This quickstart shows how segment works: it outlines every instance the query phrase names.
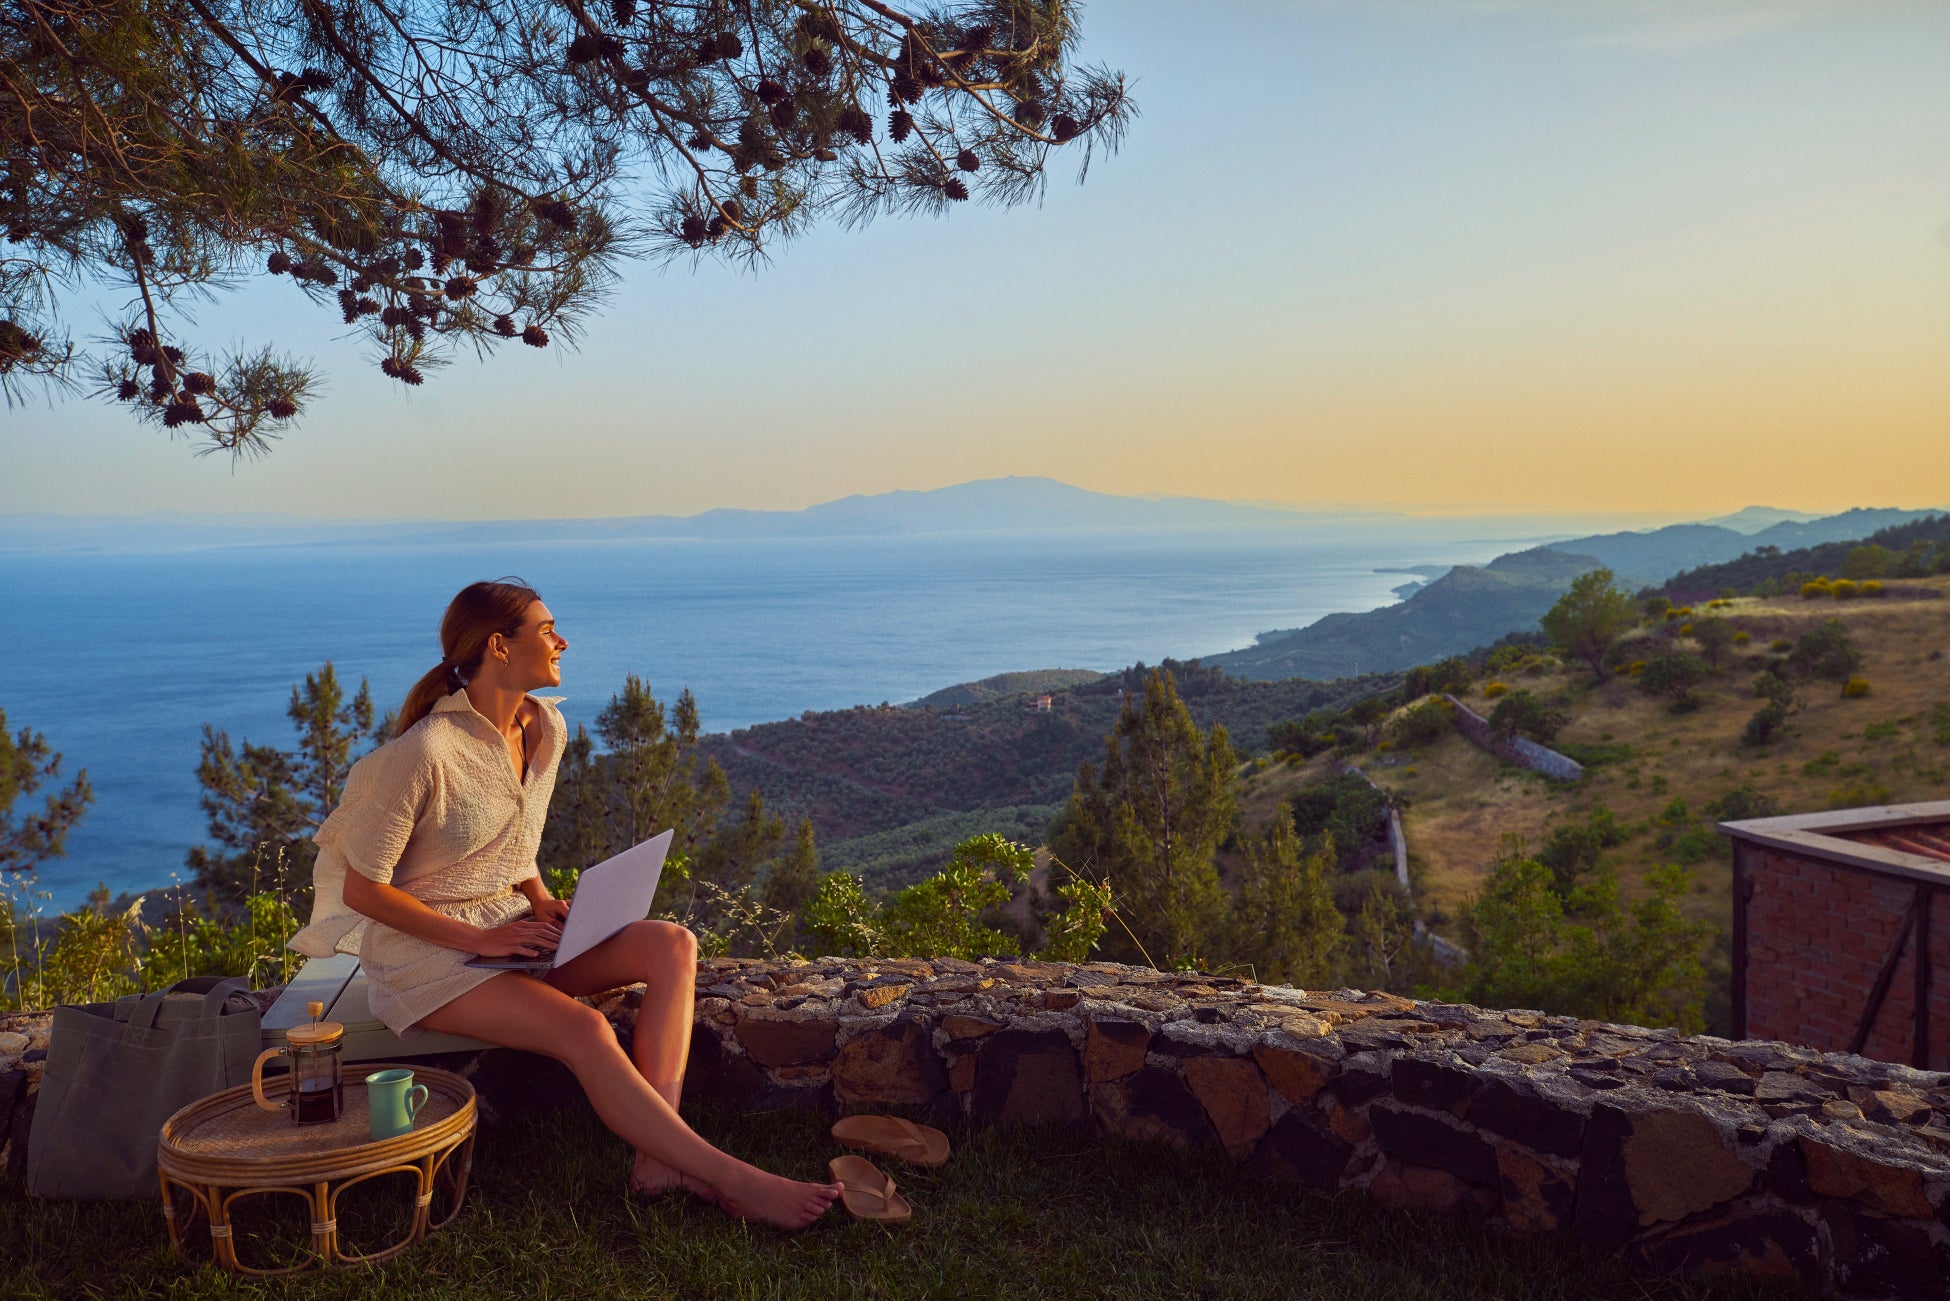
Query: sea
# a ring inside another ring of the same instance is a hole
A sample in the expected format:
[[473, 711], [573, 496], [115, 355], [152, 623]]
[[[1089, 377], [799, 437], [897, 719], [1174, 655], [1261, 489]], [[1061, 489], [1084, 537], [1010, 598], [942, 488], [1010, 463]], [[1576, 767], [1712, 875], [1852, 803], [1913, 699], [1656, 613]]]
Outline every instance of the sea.
[[292, 747], [296, 737], [285, 712], [294, 684], [329, 661], [348, 684], [369, 683], [381, 713], [440, 658], [437, 625], [447, 599], [470, 580], [515, 574], [539, 589], [568, 640], [562, 692], [569, 721], [589, 724], [632, 672], [667, 700], [688, 686], [709, 732], [860, 704], [897, 703], [1004, 671], [1050, 668], [1119, 669], [1140, 661], [1184, 660], [1249, 645], [1262, 630], [1303, 626], [1330, 612], [1367, 610], [1394, 602], [1404, 566], [1482, 561], [1498, 551], [1479, 540], [1445, 541], [1424, 531], [1398, 541], [1273, 531], [1163, 534], [1123, 531], [859, 538], [335, 542], [150, 550], [0, 553], [0, 702], [9, 730], [33, 729], [61, 754], [63, 776], [85, 769], [96, 799], [69, 838], [65, 856], [41, 865], [21, 907], [50, 911], [76, 906], [99, 884], [115, 896], [186, 881], [185, 853], [208, 834], [194, 773], [205, 725], [242, 740]]

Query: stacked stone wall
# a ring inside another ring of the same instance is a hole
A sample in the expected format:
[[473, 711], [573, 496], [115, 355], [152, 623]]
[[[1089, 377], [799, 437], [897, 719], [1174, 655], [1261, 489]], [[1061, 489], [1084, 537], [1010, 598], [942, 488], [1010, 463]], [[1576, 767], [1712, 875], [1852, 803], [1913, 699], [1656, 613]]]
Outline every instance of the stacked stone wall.
[[[1520, 1233], [1567, 1233], [1626, 1255], [1649, 1270], [1729, 1270], [1848, 1297], [1939, 1296], [1950, 1273], [1950, 1076], [1775, 1042], [1735, 1042], [1521, 1011], [1496, 1011], [1349, 991], [1317, 992], [1108, 964], [835, 959], [701, 962], [687, 1094], [743, 1108], [897, 1112], [969, 1124], [1063, 1124], [1176, 1149], [1213, 1149], [1303, 1189], [1359, 1191], [1384, 1206], [1469, 1215]], [[578, 1098], [571, 1076], [552, 1062], [501, 1049], [435, 1060], [474, 1079], [486, 1119]], [[9, 1023], [32, 1046], [0, 1066], [0, 1095], [11, 1088], [10, 1155], [21, 1152], [46, 1042], [44, 1017]], [[627, 1042], [641, 987], [592, 999]]]
[[1578, 781], [1584, 777], [1584, 766], [1569, 757], [1528, 739], [1518, 736], [1499, 736], [1485, 718], [1451, 694], [1444, 697], [1454, 706], [1453, 719], [1456, 727], [1467, 739], [1510, 763], [1560, 781]]
[[[1835, 1051], [1848, 1050], [1883, 963], [1903, 924], [1916, 887], [1907, 880], [1752, 846], [1742, 846], [1750, 891], [1747, 916], [1747, 1034], [1758, 1038], [1781, 1039]], [[1913, 1035], [1915, 949], [1913, 938], [1901, 958], [1863, 1051], [1872, 1058], [1909, 1062]], [[1938, 996], [1930, 1012], [1930, 1067], [1950, 1069], [1950, 1000]], [[1932, 964], [1937, 973], [1950, 972], [1950, 915], [1950, 895], [1935, 903], [1931, 940]]]

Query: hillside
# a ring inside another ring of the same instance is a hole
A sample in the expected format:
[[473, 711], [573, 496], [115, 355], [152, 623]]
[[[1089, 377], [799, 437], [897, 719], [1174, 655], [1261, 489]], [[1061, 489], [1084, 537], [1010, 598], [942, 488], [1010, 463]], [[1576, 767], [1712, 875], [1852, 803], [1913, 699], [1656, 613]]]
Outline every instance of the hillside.
[[1919, 577], [1922, 566], [1910, 563], [1910, 552], [1920, 544], [1939, 549], [1950, 543], [1950, 515], [1938, 515], [1884, 529], [1854, 541], [1839, 541], [1788, 551], [1765, 546], [1729, 562], [1690, 569], [1672, 576], [1658, 590], [1676, 602], [1706, 600], [1728, 590], [1746, 594], [1765, 584], [1782, 584], [1800, 575], [1840, 576], [1850, 551], [1859, 546], [1878, 546], [1891, 553], [1891, 572], [1876, 577]]
[[[1701, 690], [1702, 707], [1681, 715], [1622, 676], [1595, 687], [1586, 673], [1567, 673], [1546, 658], [1507, 676], [1508, 685], [1530, 691], [1570, 717], [1555, 745], [1588, 763], [1587, 779], [1569, 787], [1503, 764], [1454, 733], [1412, 751], [1361, 754], [1353, 760], [1405, 805], [1404, 822], [1421, 905], [1443, 930], [1504, 846], [1518, 843], [1535, 853], [1557, 828], [1584, 822], [1601, 806], [1623, 823], [1628, 838], [1605, 854], [1630, 887], [1648, 867], [1667, 860], [1691, 863], [1696, 873], [1692, 910], [1723, 931], [1729, 915], [1730, 874], [1723, 839], [1711, 831], [1715, 807], [1744, 789], [1783, 812], [1942, 798], [1950, 780], [1950, 601], [1805, 601], [1799, 597], [1737, 600], [1717, 611], [1751, 638]], [[1776, 638], [1792, 640], [1831, 617], [1842, 620], [1862, 653], [1870, 694], [1845, 700], [1834, 681], [1797, 681], [1800, 701], [1788, 738], [1760, 749], [1742, 744], [1743, 729], [1760, 704], [1751, 687]], [[1247, 806], [1261, 823], [1284, 798], [1328, 773], [1328, 755], [1300, 765], [1266, 767], [1246, 778]], [[1481, 679], [1464, 699], [1483, 713], [1491, 708]], [[1915, 583], [1939, 597], [1950, 595], [1950, 576]], [[1646, 654], [1675, 635], [1667, 627], [1646, 631]]]
[[1577, 575], [1600, 566], [1592, 557], [1541, 548], [1502, 556], [1485, 566], [1458, 566], [1414, 592], [1402, 603], [1362, 614], [1332, 613], [1304, 629], [1262, 633], [1254, 647], [1210, 657], [1204, 662], [1236, 676], [1255, 679], [1334, 678], [1355, 674], [1397, 671], [1485, 645], [1512, 631], [1531, 629]]
[[[1022, 696], [982, 700], [954, 708], [884, 706], [821, 712], [700, 739], [700, 753], [722, 765], [739, 799], [756, 787], [774, 809], [789, 818], [811, 815], [824, 853], [878, 858], [891, 851], [893, 841], [842, 852], [844, 842], [963, 812], [1056, 806], [1067, 799], [1080, 763], [1100, 760], [1122, 703], [1118, 692], [1141, 682], [1142, 666], [1083, 685], [1053, 691], [1050, 710], [1026, 709]], [[1380, 676], [1332, 682], [1235, 680], [1196, 665], [1168, 665], [1200, 726], [1223, 723], [1242, 756], [1265, 751], [1268, 725], [1395, 688], [1397, 679]]]
[[939, 690], [911, 703], [916, 707], [948, 709], [1010, 697], [1019, 697], [1062, 690], [1098, 681], [1105, 675], [1095, 670], [1049, 669], [1005, 673]]

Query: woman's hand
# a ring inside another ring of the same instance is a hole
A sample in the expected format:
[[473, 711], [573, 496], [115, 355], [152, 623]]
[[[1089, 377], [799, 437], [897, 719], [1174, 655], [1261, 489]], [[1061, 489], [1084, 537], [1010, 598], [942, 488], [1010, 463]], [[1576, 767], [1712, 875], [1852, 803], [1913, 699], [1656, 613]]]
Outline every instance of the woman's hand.
[[537, 920], [560, 926], [565, 923], [569, 910], [569, 902], [550, 897], [531, 901], [532, 910]]
[[558, 947], [562, 931], [558, 924], [537, 920], [519, 920], [490, 929], [481, 930], [473, 951], [482, 957], [534, 957], [543, 951]]

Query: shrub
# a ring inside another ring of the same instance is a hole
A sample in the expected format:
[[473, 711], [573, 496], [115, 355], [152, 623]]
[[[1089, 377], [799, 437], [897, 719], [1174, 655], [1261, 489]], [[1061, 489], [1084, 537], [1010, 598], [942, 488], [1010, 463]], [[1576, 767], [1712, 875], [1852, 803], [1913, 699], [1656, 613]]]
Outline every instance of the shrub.
[[1671, 606], [1671, 601], [1663, 595], [1653, 595], [1645, 598], [1641, 605], [1647, 618], [1656, 619], [1663, 617], [1665, 613]]
[[1833, 582], [1831, 590], [1833, 598], [1837, 600], [1853, 599], [1858, 593], [1858, 585], [1854, 581], [1844, 579]]
[[1714, 821], [1737, 821], [1775, 816], [1781, 811], [1777, 801], [1749, 784], [1744, 784], [1705, 806], [1701, 812]]
[[[1469, 661], [1462, 657], [1452, 657], [1430, 665], [1415, 666], [1405, 673], [1403, 681], [1403, 698], [1413, 700], [1423, 696], [1450, 693], [1460, 694], [1467, 691], [1474, 677]], [[1489, 656], [1492, 664], [1506, 651], [1518, 649], [1514, 647], [1501, 647]]]
[[1648, 660], [1633, 660], [1624, 666], [1623, 671], [1636, 679], [1647, 669]]
[[1819, 599], [1831, 595], [1830, 585], [1826, 579], [1819, 579], [1811, 582], [1804, 583], [1799, 591], [1804, 599]]
[[1753, 693], [1756, 697], [1768, 700], [1785, 706], [1793, 702], [1793, 690], [1791, 684], [1772, 671], [1759, 674], [1753, 681]]
[[1876, 543], [1852, 548], [1845, 557], [1841, 571], [1844, 578], [1857, 580], [1882, 578], [1891, 572], [1897, 560], [1896, 554]]
[[1490, 682], [1483, 687], [1483, 694], [1486, 699], [1496, 699], [1508, 693], [1511, 689], [1507, 684], [1500, 682]]
[[1431, 698], [1399, 712], [1391, 718], [1387, 726], [1388, 740], [1383, 742], [1401, 748], [1411, 748], [1432, 743], [1448, 734], [1452, 726], [1451, 706], [1442, 698]]
[[1570, 719], [1564, 714], [1546, 707], [1528, 690], [1520, 690], [1509, 694], [1499, 700], [1488, 721], [1500, 737], [1522, 734], [1542, 742], [1551, 742]]
[[1694, 689], [1710, 675], [1710, 668], [1704, 660], [1691, 654], [1672, 653], [1660, 656], [1646, 663], [1642, 672], [1638, 675], [1640, 687], [1649, 693], [1665, 697], [1673, 701], [1675, 709], [1693, 697]]
[[1881, 597], [1885, 590], [1882, 581], [1871, 579], [1860, 583], [1859, 594], [1865, 598]]
[[1719, 609], [1729, 606], [1733, 603], [1731, 599], [1721, 597], [1712, 599], [1708, 603], [1708, 609]]
[[1781, 653], [1789, 652], [1793, 646], [1793, 642], [1786, 637], [1773, 639], [1769, 644], [1769, 649], [1774, 652]]
[[1850, 677], [1843, 685], [1841, 693], [1844, 698], [1852, 699], [1868, 696], [1871, 691], [1871, 685], [1867, 679], [1858, 675]]
[[1777, 700], [1764, 706], [1751, 717], [1743, 732], [1742, 742], [1751, 747], [1763, 747], [1785, 738], [1789, 732], [1788, 724], [1789, 710], [1787, 705]]
[[1829, 802], [1830, 808], [1839, 809], [1871, 806], [1889, 803], [1891, 796], [1889, 788], [1879, 782], [1863, 781], [1830, 792]]
[[1854, 675], [1861, 665], [1862, 655], [1854, 645], [1846, 626], [1839, 619], [1829, 619], [1803, 635], [1795, 644], [1788, 657], [1789, 667], [1812, 676], [1842, 682]]
[[1744, 630], [1734, 632], [1732, 643], [1737, 646], [1744, 646], [1750, 643], [1752, 639], [1751, 634]]
[[1694, 629], [1694, 625], [1689, 622], [1681, 624], [1677, 630], [1678, 634], [1682, 636], [1691, 635]]

